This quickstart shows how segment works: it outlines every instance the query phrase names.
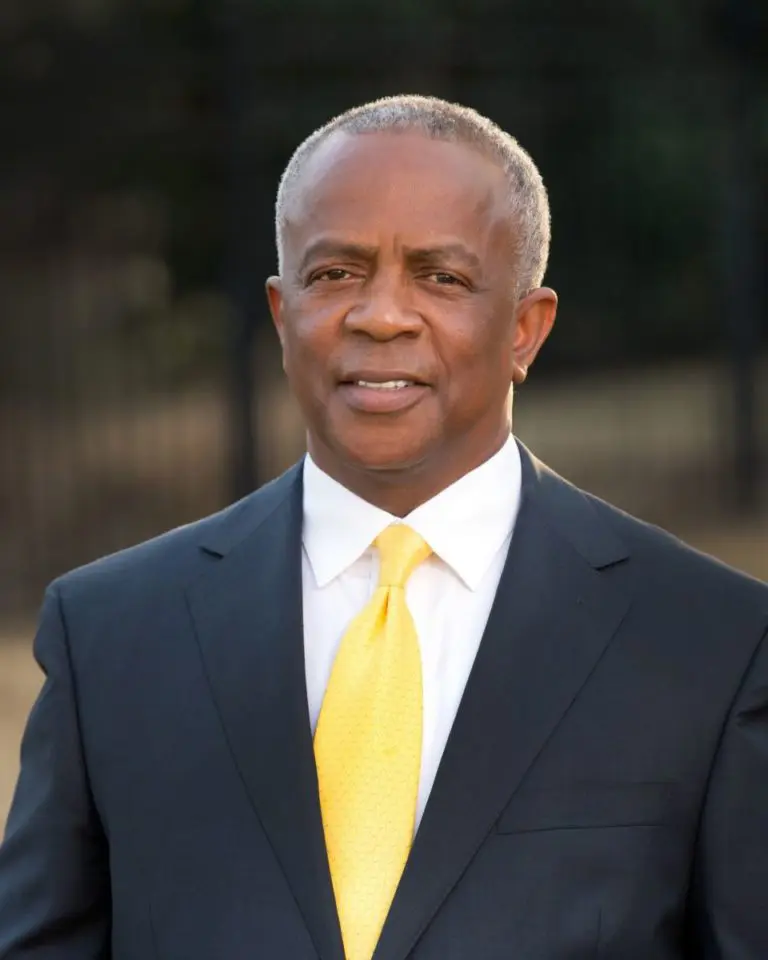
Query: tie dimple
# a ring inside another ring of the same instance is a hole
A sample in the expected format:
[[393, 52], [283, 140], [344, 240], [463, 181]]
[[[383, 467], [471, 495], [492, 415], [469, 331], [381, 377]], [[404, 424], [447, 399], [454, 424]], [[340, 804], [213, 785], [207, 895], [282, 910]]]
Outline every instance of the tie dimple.
[[432, 552], [429, 546], [416, 531], [404, 524], [393, 524], [388, 527], [376, 538], [375, 543], [380, 555], [379, 587], [403, 588], [415, 567], [426, 559]]

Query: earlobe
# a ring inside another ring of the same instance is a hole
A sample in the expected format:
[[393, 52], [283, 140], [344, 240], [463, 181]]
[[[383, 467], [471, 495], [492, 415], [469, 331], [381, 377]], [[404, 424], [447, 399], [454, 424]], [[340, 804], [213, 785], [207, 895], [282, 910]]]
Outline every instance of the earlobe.
[[521, 384], [527, 379], [528, 368], [527, 364], [521, 363], [516, 360], [513, 363], [513, 383], [517, 385]]

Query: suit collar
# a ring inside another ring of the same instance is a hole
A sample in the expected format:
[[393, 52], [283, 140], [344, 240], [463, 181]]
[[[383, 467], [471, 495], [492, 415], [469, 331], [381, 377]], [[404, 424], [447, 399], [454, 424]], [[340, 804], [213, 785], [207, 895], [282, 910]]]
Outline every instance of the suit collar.
[[578, 552], [581, 557], [595, 569], [601, 569], [628, 558], [629, 552], [626, 545], [598, 511], [595, 500], [563, 478], [538, 459], [518, 440], [518, 445], [521, 454], [523, 501], [528, 508], [532, 508]]
[[231, 506], [201, 522], [200, 548], [213, 556], [224, 557], [259, 532], [260, 527], [282, 508], [287, 508], [294, 519], [298, 518], [299, 536], [301, 527], [302, 471], [302, 462], [298, 462], [283, 474]]
[[[544, 519], [596, 570], [628, 558], [628, 548], [597, 510], [593, 499], [564, 479], [532, 454], [522, 442], [516, 440], [520, 456], [521, 484], [521, 502], [528, 506], [534, 505]], [[304, 462], [303, 459], [279, 477], [224, 511], [202, 522], [201, 547], [213, 555], [224, 556], [254, 533], [286, 499], [290, 499], [294, 512], [302, 507]]]

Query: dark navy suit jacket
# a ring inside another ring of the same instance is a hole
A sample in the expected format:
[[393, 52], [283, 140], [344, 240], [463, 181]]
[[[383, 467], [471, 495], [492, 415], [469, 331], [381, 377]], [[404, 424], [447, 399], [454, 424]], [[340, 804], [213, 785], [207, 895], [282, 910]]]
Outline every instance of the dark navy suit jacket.
[[[375, 955], [377, 960], [674, 960], [767, 960], [768, 945], [768, 589], [570, 486], [523, 450], [523, 497], [519, 519], [490, 619], [411, 854]], [[297, 468], [222, 513], [70, 574], [50, 586], [34, 650], [48, 678], [25, 731], [21, 774], [0, 856], [0, 959], [5, 960], [342, 960], [342, 950], [323, 841], [304, 677], [301, 590], [301, 469]]]

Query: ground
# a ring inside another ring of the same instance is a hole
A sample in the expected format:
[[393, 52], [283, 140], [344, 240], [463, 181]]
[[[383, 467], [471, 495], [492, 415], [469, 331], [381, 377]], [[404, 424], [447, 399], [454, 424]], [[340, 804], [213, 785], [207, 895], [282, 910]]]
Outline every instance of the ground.
[[19, 743], [24, 722], [41, 683], [41, 675], [31, 656], [28, 629], [19, 628], [10, 635], [7, 641], [0, 643], [0, 824], [4, 823], [18, 769]]

